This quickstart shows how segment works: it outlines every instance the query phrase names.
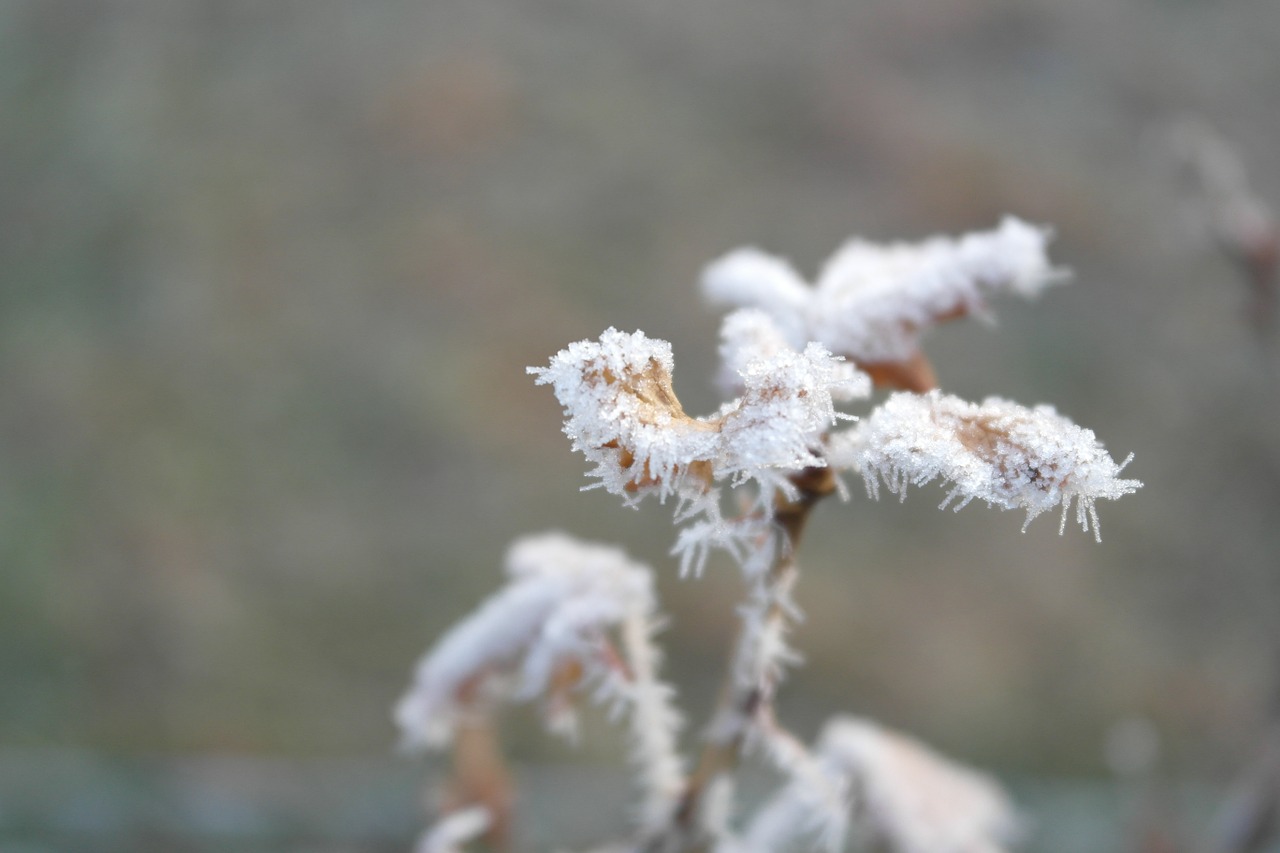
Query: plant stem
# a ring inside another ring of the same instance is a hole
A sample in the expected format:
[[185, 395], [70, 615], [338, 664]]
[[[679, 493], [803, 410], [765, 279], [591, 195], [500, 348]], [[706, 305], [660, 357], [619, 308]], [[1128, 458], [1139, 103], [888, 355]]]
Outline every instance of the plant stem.
[[759, 663], [758, 638], [767, 632], [782, 633], [789, 614], [790, 592], [798, 577], [796, 551], [813, 506], [836, 490], [835, 478], [829, 468], [806, 468], [790, 478], [798, 493], [792, 500], [780, 493], [774, 499], [773, 522], [784, 536], [773, 564], [762, 582], [765, 606], [762, 628], [755, 630], [744, 624], [726, 668], [721, 696], [710, 727], [712, 734], [706, 741], [698, 762], [673, 813], [668, 831], [644, 848], [653, 851], [705, 851], [710, 842], [699, 829], [698, 820], [708, 789], [716, 779], [731, 776], [739, 763], [744, 743], [752, 722], [771, 709], [776, 682], [768, 667], [750, 666], [757, 674], [746, 684], [740, 674], [743, 662]]
[[448, 783], [446, 800], [442, 810], [445, 814], [474, 805], [483, 806], [489, 814], [490, 826], [484, 836], [487, 848], [494, 851], [506, 851], [511, 849], [511, 820], [514, 795], [512, 781], [495, 732], [490, 720], [479, 718], [460, 723], [456, 731], [452, 763], [452, 775]]

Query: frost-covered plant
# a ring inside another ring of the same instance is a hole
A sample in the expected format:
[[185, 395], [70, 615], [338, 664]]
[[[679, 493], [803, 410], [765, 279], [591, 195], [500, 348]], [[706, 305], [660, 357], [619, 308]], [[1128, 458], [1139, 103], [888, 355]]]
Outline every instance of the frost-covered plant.
[[506, 561], [509, 583], [473, 614], [447, 632], [420, 663], [412, 690], [400, 701], [395, 713], [407, 747], [430, 747], [448, 744], [460, 719], [479, 713], [498, 702], [545, 698], [544, 718], [551, 730], [571, 736], [576, 732], [571, 705], [562, 695], [584, 679], [608, 684], [618, 657], [608, 639], [608, 631], [630, 620], [651, 621], [655, 607], [649, 568], [631, 561], [618, 549], [581, 543], [563, 534], [553, 533], [520, 539], [509, 548]]
[[466, 619], [447, 632], [419, 663], [413, 685], [396, 707], [395, 716], [407, 748], [441, 748], [456, 742], [458, 732], [469, 724], [483, 727], [501, 703], [542, 700], [543, 719], [550, 731], [572, 738], [577, 734], [574, 692], [591, 688], [596, 699], [629, 716], [635, 766], [645, 788], [644, 823], [653, 824], [665, 815], [664, 806], [678, 792], [682, 770], [675, 743], [681, 719], [671, 703], [674, 691], [655, 677], [660, 655], [651, 639], [658, 626], [651, 571], [615, 548], [581, 542], [558, 532], [522, 538], [509, 547], [506, 561], [509, 584]]
[[[810, 287], [785, 262], [753, 249], [737, 250], [708, 267], [702, 282], [708, 300], [736, 308], [721, 324], [721, 380], [729, 398], [714, 414], [688, 415], [672, 390], [673, 356], [668, 342], [609, 328], [598, 339], [575, 342], [529, 373], [553, 390], [565, 413], [565, 432], [588, 461], [593, 484], [637, 507], [648, 496], [674, 503], [681, 573], [699, 574], [711, 550], [725, 550], [742, 569], [747, 593], [720, 703], [704, 730], [699, 758], [687, 764], [678, 751], [680, 722], [671, 688], [658, 679], [657, 612], [650, 571], [615, 549], [552, 534], [518, 540], [507, 555], [508, 586], [443, 636], [424, 658], [396, 714], [407, 745], [468, 751], [462, 732], [486, 732], [482, 753], [492, 749], [491, 720], [501, 703], [538, 700], [552, 730], [571, 733], [576, 696], [585, 689], [628, 720], [632, 761], [643, 796], [634, 829], [617, 850], [756, 853], [821, 845], [839, 851], [849, 839], [900, 853], [982, 853], [1001, 850], [1013, 838], [1014, 813], [997, 784], [871, 722], [838, 717], [811, 750], [774, 718], [774, 695], [787, 667], [797, 663], [786, 636], [799, 614], [791, 593], [798, 576], [796, 551], [812, 506], [832, 493], [847, 497], [840, 474], [861, 476], [873, 497], [883, 483], [894, 495], [940, 478], [957, 509], [976, 499], [1033, 517], [1058, 506], [1100, 537], [1095, 503], [1137, 490], [1092, 434], [1045, 406], [1027, 408], [995, 397], [975, 405], [940, 393], [919, 343], [931, 325], [986, 310], [988, 297], [1004, 292], [1032, 296], [1066, 276], [1046, 259], [1048, 231], [1008, 218], [992, 232], [885, 247], [854, 240], [838, 252]], [[756, 751], [784, 777], [779, 791], [739, 827], [731, 819], [733, 770], [747, 751]], [[480, 807], [491, 821], [505, 826], [506, 798], [473, 781], [452, 805]], [[423, 849], [450, 850], [484, 828], [474, 816], [450, 831], [452, 816], [425, 837]], [[874, 387], [901, 388], [858, 422], [838, 407], [870, 398]]]

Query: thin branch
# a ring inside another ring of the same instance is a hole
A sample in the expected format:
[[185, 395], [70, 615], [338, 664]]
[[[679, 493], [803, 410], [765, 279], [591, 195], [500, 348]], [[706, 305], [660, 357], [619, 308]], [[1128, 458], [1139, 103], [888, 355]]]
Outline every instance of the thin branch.
[[466, 809], [481, 806], [489, 820], [483, 836], [488, 847], [496, 852], [511, 850], [511, 828], [514, 796], [512, 779], [491, 721], [477, 714], [458, 724], [454, 736], [451, 777], [447, 783], [442, 812], [447, 815]]
[[[778, 676], [778, 643], [795, 611], [789, 595], [799, 574], [795, 554], [812, 509], [821, 499], [837, 491], [835, 479], [829, 468], [807, 468], [790, 478], [796, 492], [795, 497], [775, 496], [773, 521], [783, 536], [773, 564], [765, 575], [744, 610], [744, 624], [728, 667], [719, 705], [713, 715], [708, 738], [695, 769], [678, 804], [666, 833], [653, 839], [644, 849], [652, 851], [706, 851], [711, 840], [700, 830], [699, 817], [707, 791], [718, 778], [730, 776], [737, 767], [752, 724], [771, 709]], [[753, 674], [750, 679], [743, 678], [744, 673]]]

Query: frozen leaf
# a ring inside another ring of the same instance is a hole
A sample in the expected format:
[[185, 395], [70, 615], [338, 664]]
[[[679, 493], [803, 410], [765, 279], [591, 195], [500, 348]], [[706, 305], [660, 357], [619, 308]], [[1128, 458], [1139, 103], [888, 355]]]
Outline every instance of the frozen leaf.
[[[951, 486], [943, 507], [957, 500], [957, 510], [976, 498], [1004, 509], [1024, 509], [1027, 524], [1040, 514], [1061, 504], [1063, 525], [1074, 500], [1077, 520], [1086, 531], [1091, 523], [1100, 542], [1095, 502], [1100, 499], [1116, 499], [1140, 489], [1141, 482], [1118, 477], [1126, 463], [1117, 464], [1089, 430], [1076, 425], [1045, 404], [1030, 409], [994, 396], [977, 405], [935, 391], [924, 395], [895, 393], [859, 426], [855, 436], [840, 441], [840, 456], [854, 457], [873, 495], [882, 480], [891, 492], [904, 497], [907, 485], [922, 485], [940, 477]], [[852, 442], [859, 448], [856, 454], [848, 453]]]
[[761, 347], [742, 360], [739, 376], [743, 396], [725, 405], [715, 416], [694, 419], [685, 413], [671, 387], [672, 358], [669, 343], [648, 338], [640, 331], [629, 335], [610, 328], [596, 341], [580, 341], [559, 352], [546, 368], [529, 368], [540, 384], [551, 384], [566, 413], [565, 432], [595, 467], [590, 471], [609, 492], [622, 495], [677, 494], [690, 500], [718, 481], [775, 483], [775, 471], [792, 471], [824, 464], [818, 452], [822, 435], [838, 418], [833, 401], [866, 390], [866, 380], [817, 343], [800, 349]]

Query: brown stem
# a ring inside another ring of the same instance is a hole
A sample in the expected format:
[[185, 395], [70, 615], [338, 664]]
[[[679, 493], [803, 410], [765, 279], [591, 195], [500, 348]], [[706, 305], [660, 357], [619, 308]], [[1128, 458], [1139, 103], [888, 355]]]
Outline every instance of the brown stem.
[[[835, 477], [829, 468], [808, 468], [790, 478], [798, 493], [793, 501], [780, 494], [775, 496], [773, 521], [784, 534], [784, 542], [764, 581], [769, 603], [765, 616], [766, 630], [785, 621], [788, 615], [785, 605], [798, 574], [795, 554], [813, 506], [836, 490]], [[738, 764], [747, 732], [747, 725], [737, 725], [729, 737], [708, 739], [678, 803], [666, 834], [653, 840], [645, 849], [652, 851], [705, 851], [709, 843], [698, 830], [697, 817], [709, 786], [719, 777], [732, 774]], [[747, 721], [771, 710], [775, 683], [767, 676], [752, 685], [741, 685], [735, 677], [734, 668], [750, 638], [744, 629], [729, 662], [719, 702], [712, 720], [734, 719]]]
[[475, 805], [483, 806], [489, 813], [491, 824], [484, 837], [487, 848], [496, 851], [506, 851], [511, 849], [511, 822], [513, 802], [513, 785], [495, 733], [489, 720], [478, 718], [459, 723], [454, 738], [452, 775], [447, 784], [446, 794], [441, 811], [447, 813]]
[[904, 360], [875, 362], [857, 362], [857, 366], [871, 377], [874, 387], [892, 390], [904, 390], [919, 393], [924, 393], [938, 387], [937, 376], [931, 363], [921, 350], [917, 349], [913, 354]]

